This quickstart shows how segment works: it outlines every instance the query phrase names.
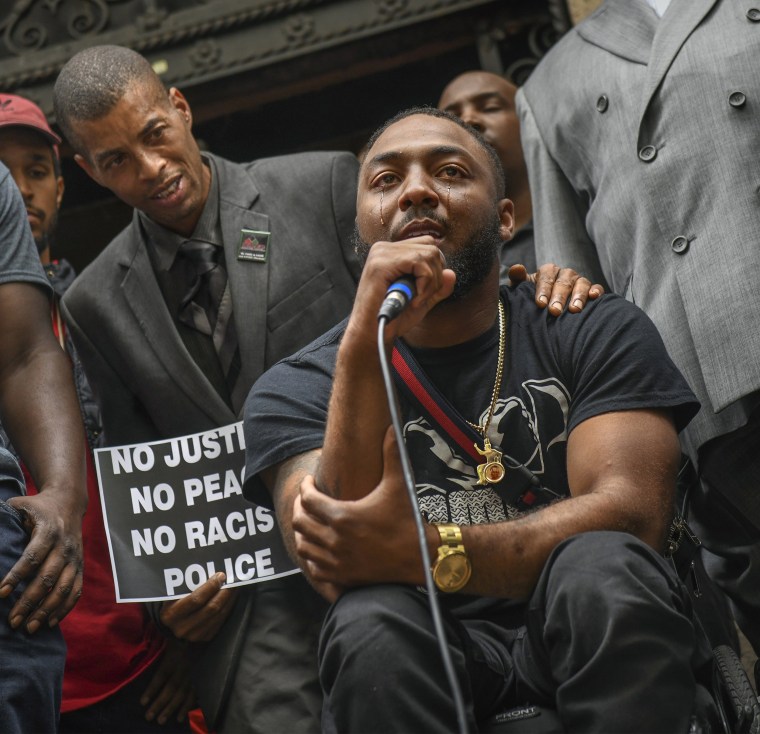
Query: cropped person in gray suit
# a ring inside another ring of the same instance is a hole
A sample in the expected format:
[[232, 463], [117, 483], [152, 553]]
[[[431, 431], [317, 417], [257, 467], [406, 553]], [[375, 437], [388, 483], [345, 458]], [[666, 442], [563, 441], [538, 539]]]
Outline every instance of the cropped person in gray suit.
[[[186, 98], [175, 88], [166, 90], [146, 59], [127, 48], [100, 45], [78, 53], [62, 69], [54, 90], [56, 117], [83, 170], [135, 209], [133, 221], [80, 276], [63, 299], [64, 313], [91, 384], [100, 403], [106, 440], [111, 445], [167, 438], [215, 428], [240, 420], [244, 400], [255, 379], [269, 366], [314, 339], [349, 313], [360, 268], [352, 246], [358, 161], [349, 153], [306, 153], [237, 164], [200, 151], [191, 131], [192, 113]], [[224, 575], [219, 573], [185, 598], [163, 604], [158, 618], [178, 637], [200, 643], [194, 674], [199, 697], [209, 727], [219, 732], [318, 732], [321, 698], [314, 655], [325, 604], [299, 574], [239, 590], [223, 589]], [[540, 283], [537, 297], [584, 300], [590, 285], [585, 279], [568, 279], [558, 274], [560, 295], [550, 294], [552, 283]]]
[[[700, 483], [692, 490], [690, 521], [706, 546], [705, 565], [731, 599], [739, 625], [757, 652], [760, 646], [760, 332], [752, 316], [759, 301], [752, 273], [757, 271], [760, 236], [760, 202], [758, 198], [760, 10], [732, 0], [609, 0], [569, 33], [544, 58], [518, 96], [522, 138], [530, 175], [538, 259], [556, 258], [605, 283], [644, 309], [657, 325], [671, 355], [701, 401], [702, 409], [682, 436], [682, 445], [698, 468]], [[731, 286], [728, 297], [713, 297], [704, 275]]]

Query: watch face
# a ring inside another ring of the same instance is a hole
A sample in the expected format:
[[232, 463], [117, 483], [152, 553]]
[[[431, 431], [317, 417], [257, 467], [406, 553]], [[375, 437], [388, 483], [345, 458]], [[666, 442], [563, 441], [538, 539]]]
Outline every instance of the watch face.
[[435, 566], [434, 571], [434, 580], [437, 586], [441, 591], [450, 592], [454, 592], [459, 590], [464, 587], [469, 580], [471, 574], [471, 570], [469, 560], [465, 553], [458, 551], [452, 551], [438, 561]]

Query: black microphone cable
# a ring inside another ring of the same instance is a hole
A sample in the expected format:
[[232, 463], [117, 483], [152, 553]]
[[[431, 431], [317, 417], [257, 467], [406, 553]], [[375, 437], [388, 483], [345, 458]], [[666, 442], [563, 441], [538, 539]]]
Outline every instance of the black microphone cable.
[[422, 519], [417, 502], [414, 477], [404, 439], [401, 421], [398, 411], [395, 389], [392, 379], [384, 342], [384, 333], [387, 323], [402, 310], [398, 309], [397, 313], [390, 317], [382, 312], [378, 317], [379, 322], [378, 335], [378, 348], [382, 374], [394, 431], [400, 455], [406, 489], [411, 503], [417, 531], [424, 571], [425, 586], [428, 596], [431, 616], [443, 664], [451, 691], [456, 711], [459, 734], [467, 734], [466, 716], [462, 692], [458, 682], [450, 655], [442, 622], [437, 590], [433, 582], [431, 570], [425, 560], [427, 556], [427, 543]]

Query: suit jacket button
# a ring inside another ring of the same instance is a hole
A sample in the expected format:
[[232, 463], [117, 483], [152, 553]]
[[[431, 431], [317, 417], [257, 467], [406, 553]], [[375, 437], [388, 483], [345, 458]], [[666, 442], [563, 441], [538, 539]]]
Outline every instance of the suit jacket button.
[[603, 113], [607, 111], [609, 103], [608, 97], [603, 94], [597, 100], [596, 104], [596, 108], [599, 113]]
[[686, 252], [689, 247], [689, 243], [687, 238], [683, 236], [678, 236], [673, 239], [671, 243], [671, 247], [674, 252], [678, 254], [682, 254]]
[[756, 22], [760, 21], [760, 9], [756, 8], [749, 8], [746, 13], [746, 17], [752, 22]]
[[640, 149], [639, 154], [639, 159], [645, 162], [650, 162], [655, 159], [657, 154], [657, 150], [655, 146], [651, 145], [646, 145]]
[[730, 94], [729, 99], [729, 103], [732, 107], [736, 108], [740, 108], [744, 106], [746, 102], [746, 95], [739, 91], [737, 91]]

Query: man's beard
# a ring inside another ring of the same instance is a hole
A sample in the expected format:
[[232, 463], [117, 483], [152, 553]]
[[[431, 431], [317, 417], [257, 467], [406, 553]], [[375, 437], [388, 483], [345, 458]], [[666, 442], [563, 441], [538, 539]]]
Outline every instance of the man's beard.
[[[474, 233], [455, 253], [446, 255], [446, 267], [454, 271], [456, 280], [453, 292], [445, 301], [449, 302], [458, 301], [470, 293], [486, 279], [494, 266], [499, 250], [504, 243], [500, 235], [500, 220], [495, 214], [492, 219]], [[366, 261], [371, 245], [362, 239], [355, 224], [352, 240], [353, 245], [363, 267]], [[426, 218], [431, 218], [427, 213]]]
[[41, 256], [48, 249], [51, 253], [54, 242], [54, 234], [57, 223], [57, 212], [49, 222], [45, 230], [40, 236], [35, 238], [35, 242], [39, 256]]

